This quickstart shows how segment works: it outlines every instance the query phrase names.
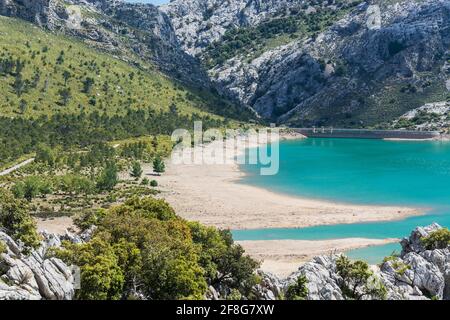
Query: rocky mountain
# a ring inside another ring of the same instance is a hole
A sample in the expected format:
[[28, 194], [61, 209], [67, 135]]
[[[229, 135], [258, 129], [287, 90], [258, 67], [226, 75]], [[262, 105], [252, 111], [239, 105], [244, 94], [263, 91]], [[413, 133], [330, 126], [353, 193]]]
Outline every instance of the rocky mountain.
[[262, 116], [272, 120], [297, 126], [308, 125], [371, 126], [390, 120], [426, 103], [446, 100], [449, 94], [446, 84], [449, 78], [448, 61], [450, 54], [449, 48], [450, 4], [449, 0], [401, 1], [347, 1], [343, 0], [317, 1], [296, 0], [288, 1], [258, 0], [176, 0], [162, 8], [171, 19], [179, 40], [185, 51], [200, 58], [220, 92], [234, 99], [242, 105], [251, 107]]
[[25, 19], [48, 29], [79, 37], [89, 44], [102, 49], [133, 63], [150, 62], [165, 73], [195, 86], [218, 92], [242, 107], [252, 109], [260, 116], [270, 121], [296, 126], [326, 125], [352, 127], [387, 127], [391, 122], [409, 111], [430, 103], [449, 100], [450, 56], [450, 0], [365, 0], [174, 0], [160, 8], [147, 4], [132, 4], [116, 0], [0, 0], [0, 14]]
[[0, 0], [0, 15], [20, 18], [35, 23], [44, 28], [57, 32], [80, 38], [90, 45], [101, 49], [133, 64], [140, 65], [142, 61], [151, 63], [156, 67], [171, 76], [197, 86], [208, 87], [209, 81], [207, 76], [200, 66], [197, 60], [183, 51], [180, 46], [171, 24], [166, 15], [150, 4], [132, 4], [117, 0]]

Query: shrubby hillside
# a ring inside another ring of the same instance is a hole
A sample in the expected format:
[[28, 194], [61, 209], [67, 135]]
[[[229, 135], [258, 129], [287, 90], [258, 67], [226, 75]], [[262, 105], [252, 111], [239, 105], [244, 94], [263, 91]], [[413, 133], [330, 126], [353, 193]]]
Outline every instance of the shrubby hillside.
[[196, 89], [171, 78], [158, 71], [153, 65], [137, 58], [132, 64], [90, 47], [75, 38], [55, 34], [41, 29], [27, 22], [0, 16], [0, 107], [1, 112], [0, 125], [0, 164], [4, 165], [23, 155], [33, 153], [37, 144], [61, 145], [65, 147], [75, 146], [82, 147], [97, 142], [147, 135], [169, 134], [177, 128], [192, 128], [194, 119], [203, 120], [205, 126], [220, 127], [230, 123], [230, 119], [248, 119], [250, 113], [235, 111], [235, 107], [208, 90]]

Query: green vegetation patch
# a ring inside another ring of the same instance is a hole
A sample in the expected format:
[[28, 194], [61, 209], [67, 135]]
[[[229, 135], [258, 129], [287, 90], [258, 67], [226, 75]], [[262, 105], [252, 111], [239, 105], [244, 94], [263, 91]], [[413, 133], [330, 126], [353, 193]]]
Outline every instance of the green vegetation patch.
[[236, 28], [228, 30], [220, 40], [211, 44], [202, 57], [203, 60], [209, 68], [219, 65], [232, 58], [239, 55], [247, 55], [251, 61], [265, 51], [293, 41], [294, 40], [310, 37], [314, 37], [329, 27], [336, 21], [341, 18], [362, 1], [336, 1], [336, 7], [324, 7], [320, 6], [314, 7], [313, 11], [307, 12], [308, 6], [300, 8], [294, 8], [288, 13], [284, 12], [254, 27]]
[[450, 232], [448, 228], [443, 228], [436, 231], [430, 233], [428, 236], [421, 239], [422, 244], [424, 245], [427, 250], [442, 249], [447, 248], [450, 244]]
[[171, 207], [163, 201], [150, 198], [141, 199], [133, 198], [122, 205], [106, 211], [91, 212], [77, 221], [81, 228], [87, 228], [92, 222], [98, 227], [91, 242], [81, 245], [65, 243], [63, 248], [55, 251], [55, 255], [67, 262], [81, 266], [81, 289], [77, 293], [77, 299], [134, 299], [144, 296], [148, 299], [203, 299], [209, 285], [224, 285], [246, 296], [250, 296], [251, 288], [256, 282], [254, 271], [258, 264], [244, 254], [242, 247], [233, 243], [230, 232], [222, 231], [195, 223], [189, 223], [177, 217]]

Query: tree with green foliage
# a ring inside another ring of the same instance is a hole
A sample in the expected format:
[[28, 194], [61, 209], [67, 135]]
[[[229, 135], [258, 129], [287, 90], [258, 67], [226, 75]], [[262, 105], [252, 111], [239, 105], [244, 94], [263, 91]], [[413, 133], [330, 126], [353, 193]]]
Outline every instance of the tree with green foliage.
[[19, 74], [17, 74], [14, 81], [12, 85], [14, 91], [18, 97], [21, 97], [22, 95], [25, 91], [25, 83], [23, 79], [22, 80], [22, 76], [19, 72]]
[[156, 180], [152, 180], [151, 182], [150, 180], [150, 186], [155, 188], [158, 187], [158, 182]]
[[[211, 281], [223, 274], [227, 275], [220, 284], [228, 285], [240, 295], [250, 296], [251, 287], [257, 282], [254, 273], [257, 263], [243, 256], [239, 246], [232, 243], [229, 233], [222, 233], [211, 227], [204, 227], [197, 223], [188, 223], [176, 216], [174, 211], [165, 201], [152, 198], [136, 198], [128, 199], [125, 204], [107, 210], [91, 211], [75, 221], [84, 230], [92, 223], [98, 226], [92, 238], [96, 246], [88, 244], [78, 245], [65, 243], [63, 248], [55, 253], [68, 262], [80, 266], [82, 274], [79, 296], [86, 299], [99, 298], [115, 298], [130, 299], [143, 296], [147, 299], [203, 299], [208, 285], [220, 283]], [[120, 269], [112, 269], [112, 265], [117, 265]], [[111, 279], [121, 279], [117, 283]], [[108, 256], [99, 261], [99, 257]], [[110, 265], [107, 261], [115, 261]]]
[[19, 105], [20, 113], [23, 114], [25, 113], [28, 107], [27, 101], [23, 99], [21, 99], [19, 103]]
[[243, 295], [247, 296], [251, 294], [251, 288], [259, 281], [254, 274], [254, 270], [259, 267], [259, 263], [248, 256], [244, 254], [244, 250], [241, 246], [234, 243], [231, 232], [226, 230], [221, 230], [211, 227], [207, 227], [195, 222], [189, 223], [194, 242], [201, 246], [200, 257], [200, 263], [205, 271], [205, 275], [209, 284], [216, 286], [225, 285], [230, 288], [239, 290]]
[[358, 260], [359, 261], [352, 261], [342, 254], [336, 261], [336, 269], [338, 274], [341, 278], [339, 285], [343, 294], [346, 299], [355, 300], [361, 300], [365, 297], [369, 297], [372, 299], [380, 299], [382, 300], [386, 298], [387, 291], [383, 284], [375, 277], [369, 266], [366, 262]]
[[59, 250], [55, 250], [55, 254], [60, 258], [70, 264], [76, 265], [81, 268], [81, 289], [77, 291], [76, 298], [84, 300], [119, 300], [122, 296], [123, 288], [125, 280], [125, 276], [120, 266], [118, 257], [112, 245], [99, 237], [95, 237], [89, 242], [82, 244], [74, 244], [67, 242], [63, 243], [64, 249]]
[[86, 94], [90, 94], [92, 90], [93, 86], [95, 82], [94, 78], [88, 77], [82, 82], [83, 86], [82, 92]]
[[139, 162], [138, 161], [134, 161], [132, 164], [131, 170], [130, 173], [131, 177], [135, 178], [136, 182], [142, 175], [143, 171], [141, 166]]
[[38, 176], [29, 176], [20, 181], [15, 183], [11, 190], [16, 198], [23, 198], [31, 202], [35, 198], [39, 196], [43, 196], [52, 193], [52, 186], [51, 182], [42, 178]]
[[448, 228], [442, 228], [440, 229], [432, 232], [427, 236], [421, 239], [421, 241], [424, 246], [427, 250], [444, 249], [450, 246], [450, 232]]
[[304, 275], [300, 275], [297, 279], [295, 283], [289, 285], [286, 291], [285, 298], [287, 300], [304, 300], [306, 299], [308, 294], [307, 283], [307, 279]]
[[68, 70], [64, 70], [62, 75], [63, 75], [64, 82], [64, 86], [66, 86], [68, 81], [71, 76], [71, 74]]
[[67, 193], [82, 194], [86, 195], [93, 194], [95, 190], [95, 186], [94, 182], [90, 179], [84, 176], [75, 174], [66, 174], [58, 177], [57, 178], [59, 191], [60, 190]]
[[155, 173], [160, 174], [165, 172], [165, 164], [163, 160], [160, 156], [158, 156], [154, 158], [153, 163], [153, 170]]
[[29, 212], [28, 204], [22, 200], [17, 199], [8, 191], [0, 188], [0, 227], [5, 229], [9, 235], [15, 239], [23, 242], [28, 247], [36, 248], [40, 243], [40, 237], [37, 232], [35, 223]]
[[117, 184], [119, 180], [118, 175], [118, 169], [115, 163], [113, 162], [108, 162], [101, 173], [97, 180], [97, 188], [101, 191], [111, 191]]
[[71, 92], [70, 88], [63, 88], [59, 90], [58, 93], [60, 97], [60, 104], [63, 106], [67, 106], [71, 98]]
[[54, 167], [57, 161], [56, 150], [52, 149], [50, 146], [40, 143], [36, 148], [36, 152], [35, 161], [39, 163], [43, 163], [49, 165], [50, 167]]

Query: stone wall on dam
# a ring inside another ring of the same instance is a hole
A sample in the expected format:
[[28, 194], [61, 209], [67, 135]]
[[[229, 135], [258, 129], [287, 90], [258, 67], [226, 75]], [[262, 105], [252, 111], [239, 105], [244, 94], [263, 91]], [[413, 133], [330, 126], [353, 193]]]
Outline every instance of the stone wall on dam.
[[350, 138], [373, 139], [416, 139], [423, 140], [437, 138], [441, 135], [436, 131], [419, 131], [397, 130], [380, 130], [358, 129], [346, 129], [324, 128], [291, 128], [295, 131], [308, 137], [323, 138]]

